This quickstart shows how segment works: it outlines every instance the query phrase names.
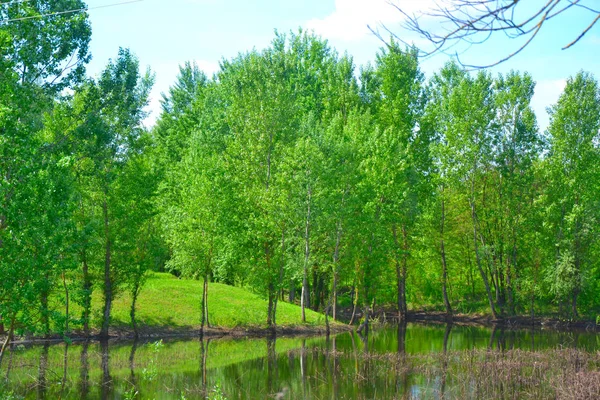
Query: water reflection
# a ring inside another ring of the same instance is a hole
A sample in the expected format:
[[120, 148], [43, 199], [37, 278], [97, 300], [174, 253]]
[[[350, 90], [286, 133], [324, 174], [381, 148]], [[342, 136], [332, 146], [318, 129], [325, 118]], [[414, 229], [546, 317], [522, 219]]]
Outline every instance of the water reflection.
[[105, 340], [100, 343], [101, 357], [101, 370], [102, 370], [100, 386], [101, 390], [101, 395], [103, 399], [108, 398], [112, 388], [112, 379], [110, 373], [110, 366], [109, 364], [110, 360], [109, 345], [108, 341]]
[[42, 348], [40, 355], [38, 367], [38, 376], [37, 380], [38, 398], [41, 399], [45, 399], [46, 397], [47, 381], [46, 377], [47, 377], [48, 364], [49, 348], [49, 344], [45, 344]]
[[[321, 338], [278, 338], [230, 340], [195, 340], [171, 342], [91, 343], [48, 345], [13, 350], [2, 366], [6, 373], [13, 369], [6, 385], [0, 385], [0, 397], [11, 391], [26, 398], [138, 398], [191, 399], [222, 398], [265, 399], [327, 398], [338, 399], [405, 398], [421, 397], [450, 398], [504, 397], [506, 388], [511, 388], [512, 397], [518, 397], [524, 381], [529, 395], [560, 397], [554, 392], [542, 392], [569, 375], [565, 371], [573, 368], [573, 377], [585, 376], [586, 367], [600, 365], [600, 341], [595, 334], [574, 332], [516, 331], [455, 326], [426, 326], [401, 324], [382, 329], [372, 329], [366, 334], [347, 333]], [[570, 353], [564, 349], [554, 354], [554, 348], [580, 349], [584, 352]], [[560, 370], [555, 380], [543, 380]], [[509, 383], [494, 383], [495, 375]], [[594, 389], [593, 379], [584, 387]], [[570, 381], [560, 382], [566, 388]]]
[[89, 393], [89, 367], [88, 352], [89, 344], [86, 340], [81, 346], [80, 364], [79, 379], [79, 391], [81, 394], [81, 398], [87, 398]]

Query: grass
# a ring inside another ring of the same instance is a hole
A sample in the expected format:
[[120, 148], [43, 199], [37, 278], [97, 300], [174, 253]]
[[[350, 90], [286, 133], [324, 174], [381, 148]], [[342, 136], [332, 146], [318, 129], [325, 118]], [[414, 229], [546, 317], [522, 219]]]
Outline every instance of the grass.
[[[140, 326], [170, 328], [194, 327], [200, 325], [200, 303], [202, 291], [202, 281], [180, 279], [168, 273], [153, 273], [147, 281], [138, 298], [136, 317]], [[266, 322], [267, 300], [244, 289], [216, 283], [210, 283], [208, 296], [209, 318], [212, 325], [224, 328], [255, 327], [264, 327]], [[131, 324], [130, 315], [131, 296], [127, 293], [123, 293], [113, 302], [112, 317], [112, 326], [127, 326]], [[277, 325], [282, 326], [302, 326], [300, 306], [279, 301], [277, 309]], [[306, 324], [314, 326], [324, 324], [324, 316], [311, 310], [306, 310]], [[102, 301], [102, 297], [98, 290], [93, 297], [93, 306], [98, 326]]]

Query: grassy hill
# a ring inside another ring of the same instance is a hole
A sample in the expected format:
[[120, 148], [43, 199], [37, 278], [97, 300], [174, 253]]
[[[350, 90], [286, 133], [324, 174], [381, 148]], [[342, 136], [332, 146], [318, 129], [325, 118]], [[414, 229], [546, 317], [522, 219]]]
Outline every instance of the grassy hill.
[[[199, 326], [200, 322], [200, 303], [202, 291], [202, 281], [180, 279], [170, 274], [164, 273], [153, 273], [142, 290], [138, 299], [137, 314], [138, 323], [144, 327], [164, 327], [177, 328]], [[267, 300], [244, 289], [216, 283], [210, 283], [209, 288], [208, 300], [210, 321], [212, 325], [225, 328], [246, 327], [265, 327], [267, 305]], [[295, 305], [279, 301], [277, 309], [277, 325], [282, 326], [302, 325], [300, 307]], [[127, 293], [122, 293], [113, 303], [112, 317], [114, 326], [130, 325], [130, 318], [129, 314], [131, 299]], [[307, 325], [315, 325], [324, 324], [324, 316], [311, 310], [306, 310]], [[94, 293], [93, 306], [98, 324], [102, 304], [101, 293]]]

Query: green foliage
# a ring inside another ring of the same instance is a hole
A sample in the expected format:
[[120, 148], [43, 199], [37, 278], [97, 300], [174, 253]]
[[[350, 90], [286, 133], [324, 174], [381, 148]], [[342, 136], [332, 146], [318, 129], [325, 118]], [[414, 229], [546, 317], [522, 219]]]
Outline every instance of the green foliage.
[[[375, 304], [406, 313], [409, 307], [490, 312], [495, 316], [557, 312], [575, 317], [581, 314], [594, 318], [600, 310], [600, 234], [600, 135], [600, 92], [596, 78], [584, 71], [569, 79], [557, 104], [551, 107], [549, 131], [540, 133], [531, 105], [535, 84], [529, 74], [512, 71], [495, 77], [485, 71], [473, 75], [450, 62], [427, 81], [419, 67], [417, 51], [392, 41], [378, 53], [375, 63], [357, 69], [349, 55], [340, 56], [326, 41], [304, 31], [277, 34], [269, 47], [222, 60], [220, 70], [210, 79], [193, 63], [182, 64], [177, 81], [163, 97], [161, 116], [151, 131], [142, 126], [154, 76], [141, 72], [137, 58], [123, 48], [96, 79], [82, 77], [89, 57], [90, 26], [85, 13], [61, 14], [49, 19], [28, 19], [16, 24], [1, 24], [3, 20], [83, 7], [81, 0], [55, 1], [11, 2], [0, 9], [0, 317], [9, 333], [66, 334], [80, 327], [89, 334], [94, 312], [103, 319], [102, 334], [107, 336], [112, 314], [115, 325], [136, 324], [137, 307], [141, 326], [196, 326], [198, 302], [205, 320], [223, 326], [297, 324], [301, 310], [281, 301], [282, 296], [319, 312], [341, 304], [365, 307]], [[193, 280], [160, 283], [149, 271], [164, 269]], [[173, 302], [185, 317], [164, 316], [161, 309]], [[308, 312], [307, 323], [320, 323], [317, 314]], [[183, 287], [194, 291], [186, 297], [176, 292]], [[97, 311], [100, 291], [104, 301], [103, 312]], [[234, 311], [243, 308], [251, 311], [247, 318]], [[252, 291], [232, 290], [232, 284]]]

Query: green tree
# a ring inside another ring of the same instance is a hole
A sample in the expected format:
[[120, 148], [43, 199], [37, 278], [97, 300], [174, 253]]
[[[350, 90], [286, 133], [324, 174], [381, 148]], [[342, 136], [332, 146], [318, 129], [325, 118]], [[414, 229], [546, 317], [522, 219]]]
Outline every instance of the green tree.
[[440, 111], [435, 121], [435, 128], [438, 132], [439, 144], [437, 148], [438, 172], [443, 180], [448, 180], [462, 198], [462, 207], [468, 207], [471, 221], [471, 237], [476, 265], [484, 285], [489, 306], [494, 319], [497, 315], [494, 300], [489, 282], [489, 275], [484, 266], [489, 249], [480, 228], [481, 224], [478, 211], [485, 198], [481, 190], [486, 172], [491, 169], [493, 148], [497, 135], [494, 123], [495, 111], [495, 102], [492, 79], [482, 71], [474, 78], [461, 71], [455, 64], [448, 64], [433, 78], [434, 92], [433, 97]]
[[402, 49], [396, 42], [391, 41], [390, 45], [378, 54], [371, 88], [366, 89], [371, 91], [369, 104], [378, 127], [374, 136], [368, 139], [368, 152], [364, 161], [366, 173], [365, 178], [368, 184], [372, 185], [373, 198], [369, 200], [377, 208], [382, 228], [390, 234], [390, 255], [395, 267], [397, 287], [397, 304], [400, 317], [404, 318], [407, 312], [406, 283], [412, 236], [411, 232], [417, 220], [419, 212], [418, 198], [429, 169], [428, 164], [429, 131], [419, 129], [419, 121], [424, 110], [423, 75], [419, 69], [416, 49]]
[[599, 174], [597, 166], [600, 161], [600, 152], [598, 148], [600, 123], [600, 95], [597, 82], [590, 73], [581, 72], [569, 79], [563, 93], [556, 104], [550, 110], [551, 121], [548, 129], [550, 148], [548, 167], [550, 182], [548, 189], [548, 222], [554, 245], [553, 261], [547, 266], [546, 277], [551, 291], [560, 303], [570, 301], [570, 310], [573, 317], [578, 317], [578, 299], [585, 290], [591, 274], [597, 267], [592, 254], [592, 249], [598, 242], [598, 222]]
[[[38, 87], [52, 94], [57, 94], [63, 89], [78, 83], [84, 78], [86, 64], [90, 61], [89, 44], [91, 37], [91, 28], [87, 13], [62, 13], [66, 11], [86, 8], [86, 4], [81, 0], [40, 0], [42, 1], [7, 2], [0, 7], [0, 31], [7, 32], [11, 45], [5, 56], [12, 64], [19, 77], [20, 85], [27, 87]], [[46, 14], [55, 14], [48, 17], [38, 17]]]
[[[120, 206], [120, 195], [118, 190], [124, 177], [128, 162], [142, 152], [145, 144], [142, 121], [145, 116], [143, 109], [146, 105], [153, 79], [149, 72], [142, 76], [139, 71], [139, 62], [129, 50], [120, 49], [117, 59], [110, 62], [97, 80], [89, 80], [76, 89], [72, 103], [71, 112], [75, 128], [72, 138], [72, 152], [76, 160], [74, 173], [78, 183], [79, 254], [83, 269], [83, 288], [84, 326], [88, 325], [91, 290], [91, 279], [88, 268], [92, 267], [101, 271], [104, 302], [101, 335], [106, 337], [108, 332], [112, 302], [119, 289], [125, 282], [123, 275], [126, 270], [124, 264], [133, 260], [119, 260], [121, 265], [115, 266], [114, 257], [116, 252], [118, 258], [124, 244], [124, 235], [129, 234], [123, 228], [129, 210]], [[95, 245], [96, 254], [90, 254], [91, 244]], [[91, 260], [95, 265], [90, 265]]]

